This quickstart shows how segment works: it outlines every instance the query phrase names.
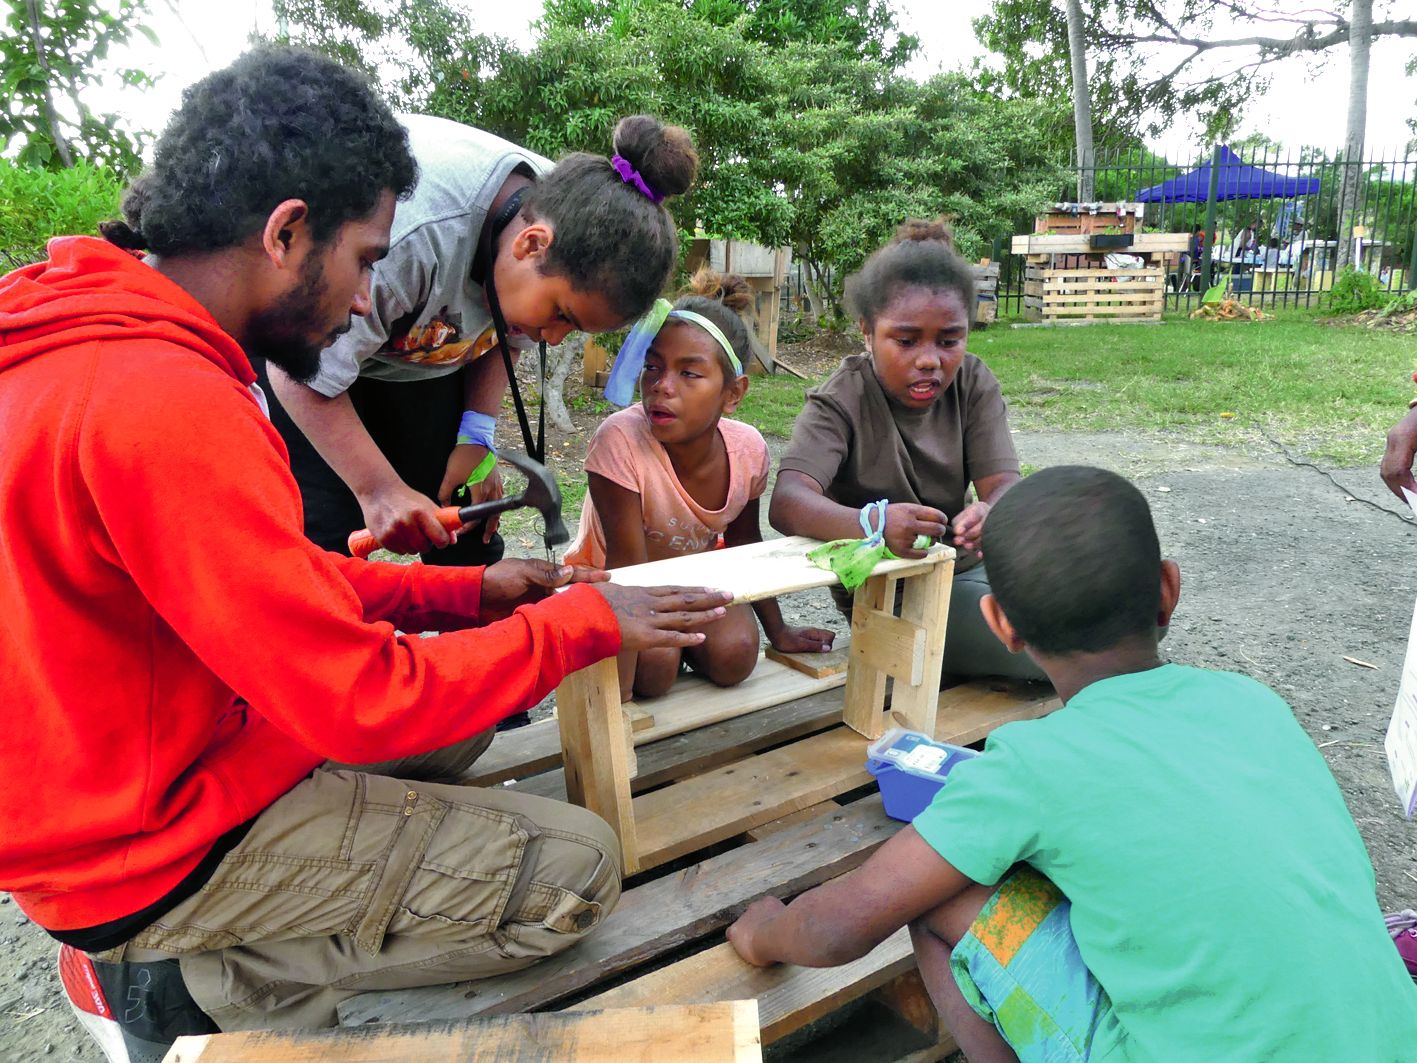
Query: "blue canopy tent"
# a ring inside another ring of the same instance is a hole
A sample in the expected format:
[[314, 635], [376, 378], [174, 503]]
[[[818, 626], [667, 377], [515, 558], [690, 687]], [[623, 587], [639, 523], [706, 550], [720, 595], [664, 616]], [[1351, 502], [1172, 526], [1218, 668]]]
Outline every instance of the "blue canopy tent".
[[1218, 161], [1218, 176], [1214, 198], [1217, 202], [1241, 199], [1284, 198], [1316, 194], [1320, 191], [1319, 179], [1311, 177], [1288, 177], [1247, 164], [1227, 146], [1221, 145], [1215, 153], [1215, 158], [1189, 172], [1137, 192], [1135, 199], [1141, 202], [1194, 203], [1207, 202], [1213, 164]]

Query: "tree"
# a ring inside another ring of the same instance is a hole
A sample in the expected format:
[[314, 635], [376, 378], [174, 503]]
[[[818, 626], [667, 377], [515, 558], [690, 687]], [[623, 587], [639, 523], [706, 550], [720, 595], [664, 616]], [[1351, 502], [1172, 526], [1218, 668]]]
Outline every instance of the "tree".
[[1078, 202], [1092, 202], [1095, 172], [1091, 100], [1087, 76], [1087, 57], [1084, 20], [1080, 0], [1066, 0], [1066, 16], [1067, 20], [1078, 172]]
[[[1300, 54], [1318, 55], [1350, 42], [1354, 24], [1338, 10], [1298, 9], [1283, 0], [1094, 0], [1085, 8], [1088, 52], [1097, 58], [1090, 81], [1095, 113], [1102, 116], [1109, 132], [1161, 132], [1178, 114], [1198, 115], [1210, 136], [1229, 136], [1245, 100], [1266, 90], [1271, 65]], [[1058, 96], [1066, 82], [1061, 63], [1068, 54], [1066, 20], [1058, 15], [1052, 0], [997, 0], [990, 14], [975, 22], [982, 41], [1004, 61], [1001, 70], [991, 75], [1005, 91]], [[1417, 20], [1387, 17], [1372, 22], [1369, 37], [1417, 37]], [[1386, 0], [1385, 12], [1398, 8], [1398, 0]]]
[[495, 53], [496, 43], [475, 32], [464, 10], [443, 0], [272, 0], [280, 40], [317, 50], [347, 65], [360, 68], [381, 83], [391, 102], [398, 108], [440, 114], [446, 109], [443, 98], [457, 93]]
[[[17, 147], [19, 164], [52, 169], [68, 167], [80, 160], [107, 165], [123, 175], [134, 172], [141, 166], [141, 150], [147, 134], [124, 130], [116, 114], [94, 112], [82, 101], [104, 82], [106, 57], [115, 45], [124, 45], [137, 32], [156, 45], [156, 38], [141, 21], [147, 10], [146, 0], [62, 0], [46, 3], [41, 0], [25, 0], [9, 6], [0, 40], [0, 82], [6, 102], [0, 110], [0, 150], [10, 155]], [[146, 88], [155, 82], [145, 70], [129, 67], [110, 72], [125, 84]]]
[[1361, 167], [1366, 124], [1366, 106], [1372, 19], [1372, 0], [1352, 0], [1352, 14], [1349, 37], [1350, 57], [1350, 80], [1345, 142], [1343, 179], [1340, 189], [1340, 213], [1336, 268], [1340, 273], [1351, 263], [1353, 241], [1346, 236], [1351, 233], [1358, 202], [1359, 187], [1362, 176], [1357, 170]]

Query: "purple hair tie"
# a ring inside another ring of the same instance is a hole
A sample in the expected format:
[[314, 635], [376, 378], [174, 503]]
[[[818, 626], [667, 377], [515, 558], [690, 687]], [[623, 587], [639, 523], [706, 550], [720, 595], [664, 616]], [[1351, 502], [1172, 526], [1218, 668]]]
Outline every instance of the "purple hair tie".
[[664, 196], [656, 191], [646, 183], [639, 172], [624, 158], [618, 154], [614, 154], [611, 159], [612, 164], [624, 183], [631, 184], [655, 204], [663, 203]]

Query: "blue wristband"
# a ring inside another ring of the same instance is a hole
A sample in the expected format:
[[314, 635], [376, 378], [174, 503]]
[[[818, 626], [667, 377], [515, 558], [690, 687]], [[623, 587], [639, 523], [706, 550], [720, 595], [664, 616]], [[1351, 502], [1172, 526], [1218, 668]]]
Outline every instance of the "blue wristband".
[[459, 445], [466, 444], [481, 445], [490, 451], [494, 449], [493, 442], [496, 418], [491, 415], [468, 409], [462, 415], [456, 440]]

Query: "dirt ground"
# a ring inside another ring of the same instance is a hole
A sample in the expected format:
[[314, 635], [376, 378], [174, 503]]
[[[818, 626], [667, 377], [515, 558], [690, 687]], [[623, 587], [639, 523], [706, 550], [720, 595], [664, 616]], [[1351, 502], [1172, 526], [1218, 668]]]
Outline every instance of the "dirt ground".
[[[1037, 468], [1070, 462], [1105, 465], [1135, 479], [1152, 504], [1165, 552], [1181, 563], [1184, 593], [1165, 651], [1173, 661], [1247, 673], [1279, 690], [1326, 757], [1355, 818], [1377, 871], [1378, 899], [1383, 908], [1417, 907], [1417, 825], [1403, 820], [1390, 781], [1381, 743], [1398, 683], [1417, 586], [1417, 542], [1411, 522], [1379, 482], [1374, 468], [1333, 471], [1330, 475], [1297, 465], [1269, 448], [1244, 451], [1190, 443], [1179, 437], [1140, 433], [1062, 434], [1019, 427], [1017, 439], [1023, 461]], [[54, 977], [54, 943], [22, 916], [8, 897], [0, 897], [0, 944], [10, 959], [0, 976], [0, 1059], [21, 1063], [44, 1059], [101, 1063], [102, 1056], [71, 1019]], [[823, 593], [817, 598], [785, 603], [798, 622], [834, 620]], [[1157, 822], [1164, 825], [1167, 809], [1156, 809]], [[1345, 656], [1368, 662], [1372, 668], [1349, 663]], [[569, 452], [578, 444], [570, 438], [560, 448]]]

